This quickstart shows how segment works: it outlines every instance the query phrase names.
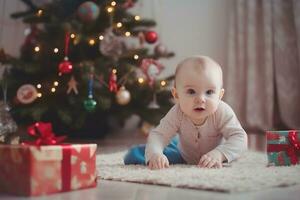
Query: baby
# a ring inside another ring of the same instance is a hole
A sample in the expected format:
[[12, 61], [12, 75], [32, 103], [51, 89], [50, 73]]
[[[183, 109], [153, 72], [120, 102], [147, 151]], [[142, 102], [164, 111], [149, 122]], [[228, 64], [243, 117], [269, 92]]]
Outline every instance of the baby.
[[141, 145], [131, 148], [124, 159], [125, 164], [147, 164], [150, 169], [160, 169], [165, 168], [172, 164], [186, 163], [195, 165], [206, 168], [221, 168], [223, 162], [230, 162], [238, 158], [247, 148], [247, 135], [230, 106], [221, 100], [224, 94], [222, 72], [222, 70], [218, 63], [206, 56], [193, 56], [182, 61], [177, 67], [175, 75], [175, 84], [172, 90], [172, 94], [175, 99], [176, 103], [160, 122], [160, 124], [150, 132], [146, 145]]

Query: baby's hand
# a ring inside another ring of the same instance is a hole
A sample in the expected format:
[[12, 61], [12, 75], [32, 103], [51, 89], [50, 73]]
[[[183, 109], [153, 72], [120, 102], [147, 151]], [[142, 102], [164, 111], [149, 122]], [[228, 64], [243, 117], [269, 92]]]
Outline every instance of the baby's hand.
[[167, 158], [164, 154], [155, 154], [149, 159], [148, 166], [151, 170], [167, 168], [169, 167], [169, 162]]
[[198, 166], [204, 168], [222, 168], [222, 162], [226, 159], [224, 155], [219, 151], [215, 149], [202, 156], [199, 161]]

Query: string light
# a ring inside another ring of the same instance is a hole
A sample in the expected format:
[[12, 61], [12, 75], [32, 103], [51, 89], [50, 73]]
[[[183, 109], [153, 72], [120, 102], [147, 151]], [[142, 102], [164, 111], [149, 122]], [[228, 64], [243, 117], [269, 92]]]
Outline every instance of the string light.
[[35, 52], [39, 52], [40, 51], [40, 47], [38, 46], [37, 45], [34, 49]]
[[37, 88], [40, 89], [41, 88], [41, 84], [37, 84]]
[[51, 88], [51, 92], [53, 93], [57, 90], [54, 88], [55, 87]]
[[99, 40], [103, 40], [104, 38], [103, 34], [102, 36], [101, 34], [99, 37]]
[[53, 52], [54, 50], [54, 53], [58, 53], [59, 49], [58, 48], [54, 48]]
[[108, 7], [107, 10], [108, 13], [110, 13], [114, 11], [114, 8], [112, 7]]
[[125, 36], [128, 37], [132, 34], [128, 31], [126, 33], [125, 31]]
[[37, 97], [40, 97], [38, 98], [42, 97], [42, 93], [37, 93]]
[[141, 19], [140, 16], [137, 15], [133, 18], [137, 21], [139, 21]]
[[56, 81], [52, 84], [54, 84], [54, 86], [58, 86], [59, 83]]
[[139, 79], [138, 77], [138, 81], [141, 85], [144, 81], [144, 79], [140, 77]]
[[118, 22], [117, 25], [118, 28], [121, 28], [122, 27], [122, 23], [120, 22]]
[[43, 10], [39, 9], [37, 12], [37, 16], [39, 17], [43, 14]]
[[163, 80], [160, 82], [161, 86], [165, 86], [166, 85], [166, 81]]
[[116, 6], [116, 2], [114, 1], [112, 1], [111, 4], [111, 6]]
[[139, 58], [139, 57], [136, 53], [134, 56], [135, 61], [136, 60], [140, 59]]
[[75, 34], [73, 33], [71, 34], [70, 35], [70, 36], [72, 39], [75, 38]]
[[93, 46], [95, 44], [95, 40], [94, 39], [90, 39], [89, 41], [89, 45]]

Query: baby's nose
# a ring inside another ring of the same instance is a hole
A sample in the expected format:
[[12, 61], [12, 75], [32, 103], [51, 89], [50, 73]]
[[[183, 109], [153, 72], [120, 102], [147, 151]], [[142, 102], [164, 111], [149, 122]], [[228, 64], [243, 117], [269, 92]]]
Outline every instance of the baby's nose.
[[198, 102], [202, 102], [201, 103], [205, 102], [205, 96], [203, 95], [198, 95], [196, 98], [197, 103]]

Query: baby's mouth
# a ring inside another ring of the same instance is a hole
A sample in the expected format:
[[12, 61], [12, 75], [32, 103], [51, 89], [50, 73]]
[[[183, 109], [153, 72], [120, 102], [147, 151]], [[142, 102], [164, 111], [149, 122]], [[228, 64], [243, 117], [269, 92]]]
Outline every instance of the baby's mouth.
[[206, 110], [205, 109], [201, 107], [196, 107], [198, 108], [194, 108], [194, 111], [199, 112]]

